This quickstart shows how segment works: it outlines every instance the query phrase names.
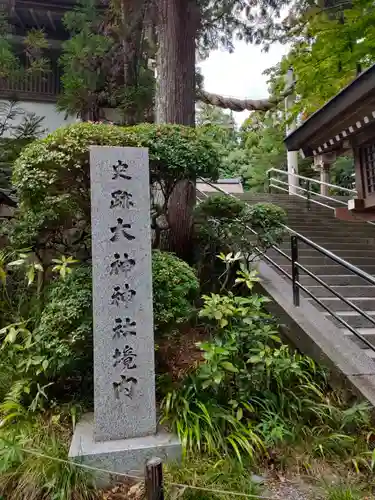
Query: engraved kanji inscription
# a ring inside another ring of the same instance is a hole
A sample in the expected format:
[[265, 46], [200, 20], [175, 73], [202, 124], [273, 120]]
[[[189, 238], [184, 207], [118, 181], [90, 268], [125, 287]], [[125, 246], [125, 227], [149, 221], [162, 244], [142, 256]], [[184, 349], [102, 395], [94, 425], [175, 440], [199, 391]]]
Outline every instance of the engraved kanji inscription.
[[113, 178], [113, 180], [121, 178], [128, 180], [130, 180], [132, 177], [126, 174], [128, 167], [128, 165], [121, 160], [118, 160], [117, 164], [116, 164], [112, 166], [113, 172], [112, 180]]
[[110, 275], [120, 275], [118, 274], [123, 273], [127, 276], [130, 271], [131, 271], [135, 264], [135, 260], [130, 258], [129, 257], [127, 253], [124, 253], [122, 259], [119, 253], [115, 253], [114, 255], [114, 259], [115, 259], [110, 265]]
[[126, 305], [129, 303], [136, 294], [136, 292], [130, 288], [129, 284], [125, 284], [123, 289], [122, 290], [120, 286], [115, 286], [111, 297], [111, 305], [114, 305], [119, 306], [121, 302], [122, 303]]
[[124, 223], [122, 218], [118, 218], [117, 221], [117, 225], [110, 228], [110, 230], [113, 235], [110, 239], [111, 242], [118, 241], [121, 235], [127, 239], [128, 240], [134, 240], [135, 236], [132, 235], [126, 230], [131, 229], [131, 224], [126, 224]]
[[134, 206], [134, 202], [131, 200], [132, 196], [132, 194], [126, 191], [120, 190], [120, 189], [111, 193], [112, 200], [111, 200], [110, 204], [110, 208], [130, 208]]
[[113, 366], [116, 367], [121, 364], [124, 367], [122, 368], [131, 370], [136, 368], [135, 359], [137, 355], [134, 351], [134, 349], [128, 345], [125, 345], [124, 349], [120, 350], [116, 348], [113, 357], [114, 361]]
[[131, 399], [132, 399], [134, 386], [138, 383], [137, 379], [133, 377], [128, 377], [124, 375], [121, 375], [119, 381], [115, 382], [113, 382], [113, 386], [116, 399], [120, 399], [121, 394]]
[[126, 317], [124, 323], [121, 318], [116, 318], [115, 321], [115, 325], [112, 330], [113, 332], [113, 339], [117, 338], [118, 339], [122, 337], [126, 337], [129, 335], [135, 336], [136, 334], [136, 322], [131, 319], [132, 318]]

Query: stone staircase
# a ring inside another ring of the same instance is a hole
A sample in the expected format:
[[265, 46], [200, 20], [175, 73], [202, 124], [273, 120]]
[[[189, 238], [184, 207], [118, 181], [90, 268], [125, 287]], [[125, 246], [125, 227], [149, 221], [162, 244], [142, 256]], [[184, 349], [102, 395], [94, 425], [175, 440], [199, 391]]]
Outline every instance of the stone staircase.
[[[304, 199], [286, 194], [263, 194], [244, 193], [240, 198], [250, 204], [261, 202], [270, 202], [280, 206], [287, 212], [288, 220], [287, 225], [292, 229], [366, 272], [375, 276], [375, 225], [363, 222], [353, 223], [339, 220], [334, 217], [334, 211], [311, 202], [310, 211]], [[366, 281], [299, 240], [299, 262], [342, 295], [364, 311], [375, 320], [375, 287]], [[375, 347], [375, 326], [365, 318], [301, 270], [300, 271], [300, 283], [303, 285], [348, 324], [353, 327]], [[371, 349], [318, 304], [305, 293], [300, 295], [310, 301], [328, 319], [340, 329], [341, 333], [361, 347], [371, 358], [375, 359], [375, 350]], [[291, 263], [271, 248], [266, 254], [291, 275]], [[290, 235], [286, 235], [285, 240], [279, 247], [287, 254], [291, 255]], [[285, 287], [291, 287], [288, 293], [292, 294], [291, 283], [286, 277]]]

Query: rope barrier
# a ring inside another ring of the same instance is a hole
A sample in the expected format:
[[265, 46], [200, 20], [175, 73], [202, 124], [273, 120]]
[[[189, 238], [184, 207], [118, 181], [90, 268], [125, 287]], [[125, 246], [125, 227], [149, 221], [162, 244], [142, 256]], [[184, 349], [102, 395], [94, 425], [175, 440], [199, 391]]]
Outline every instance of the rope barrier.
[[[136, 476], [131, 474], [119, 472], [111, 471], [68, 460], [63, 459], [46, 455], [47, 454], [40, 453], [33, 450], [19, 448], [19, 451], [32, 455], [39, 458], [42, 458], [72, 466], [73, 465], [80, 468], [88, 470], [122, 477], [139, 481], [144, 480], [144, 476]], [[275, 497], [272, 497], [233, 491], [210, 488], [174, 482], [164, 481], [167, 486], [183, 489], [189, 489], [211, 493], [215, 493], [219, 495], [229, 495], [246, 498], [253, 498], [263, 500], [279, 500]]]
[[121, 476], [131, 479], [142, 480], [144, 476], [137, 476], [126, 473], [122, 473], [118, 472], [110, 471], [85, 464], [81, 463], [50, 456], [31, 450], [19, 448], [19, 450], [27, 454], [29, 454], [39, 458], [42, 458], [70, 465], [74, 465], [81, 468], [92, 471]]

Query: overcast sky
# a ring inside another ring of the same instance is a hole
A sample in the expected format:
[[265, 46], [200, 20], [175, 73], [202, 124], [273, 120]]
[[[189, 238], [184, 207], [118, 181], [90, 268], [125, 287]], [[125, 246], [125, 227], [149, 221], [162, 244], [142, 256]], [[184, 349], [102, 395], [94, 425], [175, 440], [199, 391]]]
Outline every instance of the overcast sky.
[[[202, 62], [200, 64], [204, 78], [204, 87], [207, 91], [240, 98], [250, 98], [259, 99], [268, 97], [267, 83], [267, 76], [262, 74], [264, 70], [272, 66], [281, 60], [282, 56], [286, 53], [287, 48], [277, 44], [273, 45], [268, 53], [264, 53], [259, 46], [248, 45], [243, 42], [237, 42], [235, 46], [235, 52], [231, 54], [223, 51], [215, 51], [211, 53], [209, 58]], [[241, 123], [249, 113], [245, 112], [243, 113], [235, 113], [237, 122]]]

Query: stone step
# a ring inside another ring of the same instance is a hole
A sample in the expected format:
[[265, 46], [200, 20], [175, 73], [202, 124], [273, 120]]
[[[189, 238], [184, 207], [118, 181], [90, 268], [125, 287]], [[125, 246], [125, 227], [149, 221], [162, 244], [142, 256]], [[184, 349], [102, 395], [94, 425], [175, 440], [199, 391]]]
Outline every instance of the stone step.
[[[375, 347], [375, 327], [373, 328], [356, 328], [357, 332], [361, 335]], [[343, 329], [339, 329], [343, 332], [343, 334], [349, 338], [363, 349], [368, 349], [370, 348], [348, 329], [342, 328]]]
[[[375, 328], [375, 324], [374, 324], [367, 319], [362, 316], [358, 313], [354, 311], [339, 311], [335, 313], [348, 324], [355, 328]], [[323, 312], [323, 315], [328, 319], [332, 321], [337, 327], [341, 328], [345, 328], [341, 322], [335, 318], [328, 312]], [[369, 311], [365, 311], [375, 322], [375, 311], [371, 311], [367, 310]]]
[[308, 226], [303, 229], [299, 230], [294, 227], [292, 229], [303, 236], [309, 239], [315, 240], [315, 238], [323, 238], [336, 241], [339, 240], [345, 241], [349, 238], [355, 238], [355, 241], [360, 240], [366, 240], [371, 243], [375, 243], [375, 234], [366, 234], [362, 231], [346, 230], [342, 230], [338, 231], [327, 228], [322, 227], [318, 229], [311, 228]]
[[[320, 274], [319, 278], [328, 285], [333, 286], [340, 286], [347, 285], [358, 286], [369, 285], [364, 279], [359, 277], [352, 274], [340, 275], [324, 275]], [[319, 285], [319, 283], [311, 277], [306, 275], [301, 274], [299, 282], [306, 287]]]
[[[350, 250], [358, 251], [358, 250], [362, 252], [366, 250], [366, 244], [362, 241], [357, 240], [354, 242], [347, 239], [338, 242], [334, 239], [327, 238], [329, 239], [314, 241], [321, 246], [334, 253], [334, 250], [341, 249], [341, 251]], [[286, 238], [279, 246], [282, 250], [290, 249], [290, 235], [287, 240]], [[306, 249], [317, 252], [317, 251], [307, 244], [299, 241], [298, 246], [300, 250]], [[374, 247], [369, 247], [369, 251], [374, 251]]]
[[342, 223], [336, 220], [327, 219], [322, 216], [317, 217], [316, 219], [312, 219], [308, 217], [301, 216], [301, 219], [295, 219], [288, 217], [286, 225], [293, 228], [297, 230], [309, 227], [314, 228], [333, 228], [338, 231], [344, 231], [348, 229], [352, 229], [356, 231], [363, 231], [367, 232], [371, 234], [375, 233], [375, 226], [368, 224], [346, 223]]
[[[323, 275], [345, 275], [347, 274], [353, 277], [358, 277], [349, 270], [348, 270], [342, 265], [332, 263], [326, 264], [324, 263], [322, 264], [305, 265], [305, 266], [309, 271], [318, 276]], [[361, 267], [361, 269], [371, 275], [375, 275], [375, 265], [373, 264], [371, 265], [365, 265]], [[292, 272], [292, 267], [290, 263], [286, 264], [282, 263], [283, 269], [290, 273]], [[300, 275], [306, 274], [304, 270], [299, 269]], [[282, 262], [286, 262], [285, 257]], [[367, 281], [362, 279], [365, 284]], [[300, 265], [304, 265], [303, 263]]]
[[347, 227], [351, 227], [362, 228], [366, 230], [371, 230], [375, 227], [374, 224], [369, 223], [364, 221], [352, 222], [354, 221], [343, 221], [334, 217], [333, 211], [328, 213], [322, 212], [319, 213], [315, 212], [307, 212], [300, 208], [296, 208], [292, 211], [287, 212], [287, 220], [289, 223], [302, 224], [305, 222], [316, 223], [320, 220], [322, 224], [327, 225], [332, 225], [343, 228]]
[[375, 239], [375, 231], [369, 231], [359, 228], [338, 228], [334, 226], [326, 226], [322, 224], [312, 224], [307, 222], [303, 225], [287, 224], [291, 231], [285, 231], [290, 234], [294, 231], [305, 236], [309, 234], [317, 236], [325, 236], [328, 232], [331, 237], [338, 237], [342, 238], [348, 236], [352, 234], [360, 238], [371, 239]]
[[[315, 252], [314, 256], [299, 254], [298, 262], [303, 265], [307, 267], [315, 265], [326, 265], [335, 264], [335, 261], [329, 257]], [[342, 260], [346, 260], [350, 263], [362, 269], [365, 266], [371, 265], [375, 266], [375, 253], [373, 257], [359, 256], [351, 256]], [[271, 258], [276, 262], [280, 264], [286, 263], [286, 258], [282, 255], [278, 253], [274, 250], [267, 252], [267, 256]], [[290, 256], [290, 252], [285, 252]]]
[[[317, 236], [313, 235], [305, 234], [301, 235], [308, 239], [320, 246], [324, 248], [330, 249], [334, 246], [337, 248], [345, 245], [349, 245], [353, 248], [372, 246], [373, 249], [375, 244], [375, 239], [363, 237], [356, 237], [354, 242], [350, 243], [350, 233], [345, 237], [338, 235], [332, 234], [325, 236], [319, 235]], [[290, 235], [288, 235], [286, 240], [284, 236], [284, 244], [286, 241], [290, 242]], [[298, 245], [308, 245], [308, 243], [304, 243], [299, 240]]]
[[[320, 298], [321, 301], [334, 312], [343, 311], [349, 311], [355, 312], [355, 310], [350, 306], [337, 297], [333, 298]], [[375, 287], [373, 287], [374, 297], [364, 297], [360, 298], [356, 297], [344, 297], [358, 307], [363, 310], [375, 310]], [[325, 310], [322, 306], [312, 299], [307, 299], [312, 303], [320, 310], [325, 311]]]
[[[346, 297], [356, 297], [354, 298], [366, 297], [364, 298], [373, 297], [375, 298], [375, 286], [369, 285], [338, 285], [331, 287], [336, 291], [342, 295]], [[318, 285], [314, 285], [308, 287], [311, 292], [318, 298], [334, 298], [335, 296], [328, 290], [322, 286]]]
[[[345, 226], [372, 227], [374, 225], [362, 220], [352, 221], [345, 221], [338, 219], [334, 216], [334, 210], [309, 211], [302, 207], [286, 207], [291, 209], [287, 212], [288, 221], [297, 221], [301, 222], [304, 220], [309, 220], [313, 221], [321, 218], [323, 222], [331, 222], [338, 225]], [[285, 209], [284, 206], [280, 207]]]
[[[347, 250], [339, 249], [330, 249], [330, 251], [344, 260], [348, 260], [353, 257], [362, 258], [370, 258], [375, 260], [375, 250], [369, 250], [358, 247], [358, 249], [351, 249]], [[305, 258], [314, 258], [320, 256], [327, 258], [329, 258], [321, 254], [313, 248], [303, 247], [305, 248], [299, 248], [299, 256]], [[290, 255], [291, 251], [289, 246], [280, 247], [284, 252]], [[273, 248], [267, 251], [267, 255], [272, 252], [276, 255], [280, 255]]]
[[325, 224], [321, 222], [320, 223], [312, 224], [308, 220], [304, 223], [298, 224], [292, 224], [290, 223], [286, 225], [298, 233], [303, 234], [307, 233], [311, 234], [324, 233], [332, 232], [335, 236], [346, 236], [352, 233], [361, 237], [370, 238], [375, 238], [375, 230], [367, 230], [366, 228], [354, 227], [338, 227], [334, 225]]

